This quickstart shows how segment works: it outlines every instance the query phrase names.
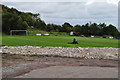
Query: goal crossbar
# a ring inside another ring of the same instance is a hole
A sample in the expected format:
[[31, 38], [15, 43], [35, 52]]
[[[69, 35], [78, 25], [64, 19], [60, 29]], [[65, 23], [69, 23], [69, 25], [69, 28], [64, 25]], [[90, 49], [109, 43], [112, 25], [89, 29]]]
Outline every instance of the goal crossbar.
[[26, 35], [28, 35], [28, 34], [27, 30], [10, 30], [10, 34], [12, 37], [12, 32], [17, 32], [21, 31], [22, 32], [26, 32]]

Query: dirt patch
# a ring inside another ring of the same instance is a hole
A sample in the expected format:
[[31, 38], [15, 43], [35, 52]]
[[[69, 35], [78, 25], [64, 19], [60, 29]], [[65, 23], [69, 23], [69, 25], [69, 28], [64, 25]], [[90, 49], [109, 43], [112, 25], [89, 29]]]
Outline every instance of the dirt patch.
[[59, 57], [46, 56], [44, 55], [45, 56], [39, 55], [28, 55], [12, 54], [4, 54], [2, 55], [3, 59], [2, 58], [3, 62], [2, 60], [3, 64], [3, 78], [8, 78], [9, 76], [9, 78], [17, 76], [30, 72], [32, 70], [36, 69], [40, 69], [52, 66], [93, 66], [108, 67], [118, 67], [118, 61], [116, 60], [107, 60], [91, 59], [87, 59], [75, 58]]
[[14, 77], [17, 78], [118, 78], [118, 69], [116, 68], [112, 68], [104, 67], [106, 68], [102, 67], [98, 67], [82, 66], [71, 66], [73, 67], [69, 66], [51, 66], [51, 67], [40, 69], [33, 70], [28, 73], [25, 74], [20, 76]]

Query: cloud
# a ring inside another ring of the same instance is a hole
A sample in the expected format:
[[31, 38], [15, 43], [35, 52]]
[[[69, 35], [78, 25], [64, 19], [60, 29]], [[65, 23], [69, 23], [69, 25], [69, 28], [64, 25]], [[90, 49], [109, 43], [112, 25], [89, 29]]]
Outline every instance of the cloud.
[[[7, 5], [7, 6], [16, 8], [21, 11], [36, 13], [40, 13], [42, 20], [43, 20], [47, 23], [51, 23], [60, 24], [60, 25], [64, 23], [65, 22], [70, 22], [72, 25], [81, 24], [81, 25], [86, 23], [90, 21], [98, 23], [101, 23], [106, 22], [108, 24], [112, 24], [116, 26], [118, 25], [118, 6], [116, 6], [116, 3], [110, 3], [113, 1], [109, 0], [106, 0], [99, 2], [99, 0], [86, 0], [82, 2], [3, 2], [3, 4]], [[118, 0], [114, 0], [117, 2], [118, 2]]]
[[107, 0], [107, 3], [113, 4], [118, 6], [118, 3], [120, 0]]

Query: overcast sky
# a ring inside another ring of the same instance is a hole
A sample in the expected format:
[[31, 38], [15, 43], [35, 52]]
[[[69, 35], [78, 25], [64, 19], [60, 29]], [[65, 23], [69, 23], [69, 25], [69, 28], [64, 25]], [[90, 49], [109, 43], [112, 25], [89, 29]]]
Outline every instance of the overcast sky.
[[61, 25], [65, 22], [69, 22], [72, 25], [81, 24], [79, 25], [85, 24], [90, 21], [92, 22], [99, 23], [104, 23], [104, 22], [108, 24], [112, 24], [116, 26], [117, 28], [118, 26], [118, 1], [120, 0], [105, 0], [101, 1], [97, 0], [89, 0], [83, 1], [81, 0], [81, 2], [52, 2], [48, 1], [44, 2], [2, 2], [2, 4], [7, 5], [7, 6], [16, 8], [20, 11], [36, 13], [38, 13], [42, 16], [40, 16], [42, 20], [43, 20], [47, 23], [52, 23]]

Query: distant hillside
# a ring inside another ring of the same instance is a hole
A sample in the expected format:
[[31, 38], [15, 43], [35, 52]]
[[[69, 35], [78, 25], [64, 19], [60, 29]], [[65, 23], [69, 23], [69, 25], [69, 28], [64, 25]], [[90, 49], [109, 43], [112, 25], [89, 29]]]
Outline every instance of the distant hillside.
[[4, 5], [2, 5], [2, 29], [3, 33], [8, 34], [10, 33], [10, 30], [23, 30], [32, 29], [45, 31], [50, 32], [66, 32], [68, 33], [72, 31], [74, 32], [78, 32], [81, 34], [75, 36], [85, 35], [86, 36], [96, 35], [97, 36], [105, 36], [103, 35], [113, 36], [115, 37], [120, 36], [120, 33], [114, 25], [110, 24], [108, 25], [104, 23], [96, 24], [98, 23], [87, 23], [84, 25], [79, 25], [79, 24], [74, 26], [73, 27], [70, 23], [66, 22], [65, 23], [61, 25], [51, 24], [47, 24], [43, 21], [41, 20], [40, 15], [41, 14], [34, 14], [30, 12], [24, 12], [18, 11], [18, 10], [14, 8], [10, 8]]
[[20, 29], [25, 30], [29, 28], [38, 28], [44, 30], [44, 27], [47, 25], [44, 23], [45, 22], [41, 20], [39, 16], [39, 14], [35, 14], [28, 12], [24, 12], [18, 11], [18, 10], [14, 8], [10, 8], [6, 6], [2, 5], [2, 28], [4, 29], [2, 29], [4, 33], [10, 34], [9, 33], [9, 31], [12, 30], [17, 30], [15, 29], [19, 30]]

